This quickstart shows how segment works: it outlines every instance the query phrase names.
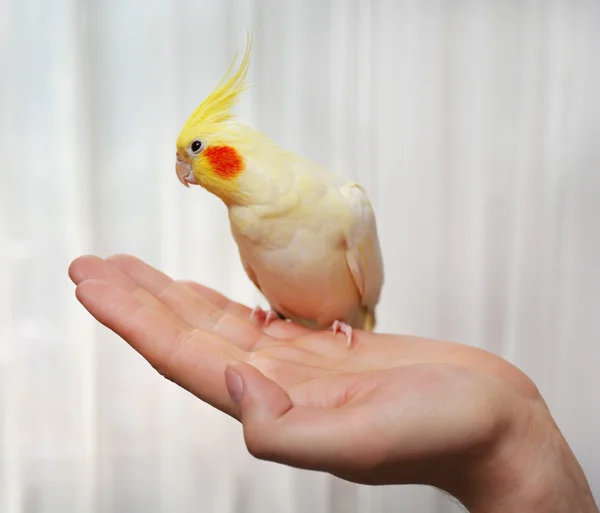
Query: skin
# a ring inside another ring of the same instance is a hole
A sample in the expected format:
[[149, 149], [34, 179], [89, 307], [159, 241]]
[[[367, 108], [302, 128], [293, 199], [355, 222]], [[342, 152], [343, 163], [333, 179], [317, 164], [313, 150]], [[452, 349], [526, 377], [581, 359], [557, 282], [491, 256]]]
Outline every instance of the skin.
[[68, 272], [76, 287], [76, 297], [95, 318], [123, 338], [162, 375], [242, 423], [246, 445], [253, 456], [296, 467], [327, 472], [353, 482], [376, 485], [417, 483], [438, 487], [459, 499], [471, 512], [572, 512], [598, 512], [585, 476], [532, 381], [519, 370], [497, 356], [470, 346], [406, 336], [368, 333], [356, 330], [352, 349], [347, 348], [344, 335], [314, 331], [278, 320], [263, 330], [249, 320], [250, 309], [196, 283], [175, 281], [132, 256], [115, 256], [105, 260], [86, 255], [73, 261]]

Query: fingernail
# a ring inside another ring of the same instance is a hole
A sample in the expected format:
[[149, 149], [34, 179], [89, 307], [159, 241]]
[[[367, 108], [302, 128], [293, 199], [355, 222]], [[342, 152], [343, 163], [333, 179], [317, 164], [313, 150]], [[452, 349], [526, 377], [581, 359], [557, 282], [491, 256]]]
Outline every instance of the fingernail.
[[225, 373], [226, 385], [231, 398], [236, 405], [242, 400], [243, 395], [244, 391], [244, 387], [243, 380], [241, 374], [230, 366], [228, 366]]

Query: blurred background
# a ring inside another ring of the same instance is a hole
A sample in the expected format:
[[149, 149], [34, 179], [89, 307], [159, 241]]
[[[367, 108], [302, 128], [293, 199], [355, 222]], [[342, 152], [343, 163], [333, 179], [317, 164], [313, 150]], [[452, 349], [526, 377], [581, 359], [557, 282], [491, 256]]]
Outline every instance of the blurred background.
[[79, 254], [133, 253], [175, 277], [195, 279], [251, 306], [262, 300], [242, 270], [223, 205], [206, 191], [181, 187], [174, 172], [175, 139], [186, 118], [223, 76], [236, 50], [243, 52], [248, 28], [255, 34], [249, 89], [238, 108], [239, 115], [280, 143], [365, 185], [377, 212], [386, 271], [379, 330], [441, 338], [483, 347], [513, 361], [535, 380], [600, 499], [600, 97], [600, 3], [594, 0], [399, 1], [395, 0], [0, 0], [0, 510], [4, 513], [200, 512], [205, 513], [439, 513], [460, 511], [449, 497], [423, 487], [360, 487], [323, 475], [257, 461], [247, 455], [239, 425], [165, 380], [121, 340], [96, 323], [75, 300], [66, 267]]

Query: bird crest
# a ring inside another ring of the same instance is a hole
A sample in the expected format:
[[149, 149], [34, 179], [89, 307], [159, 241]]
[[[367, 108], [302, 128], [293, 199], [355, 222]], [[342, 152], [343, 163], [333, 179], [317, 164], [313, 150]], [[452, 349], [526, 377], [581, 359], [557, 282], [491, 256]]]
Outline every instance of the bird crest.
[[236, 102], [241, 92], [250, 87], [246, 82], [249, 65], [250, 55], [252, 44], [252, 36], [248, 33], [245, 53], [239, 67], [235, 73], [231, 74], [235, 63], [237, 59], [237, 52], [235, 55], [226, 73], [219, 83], [191, 115], [186, 123], [187, 127], [197, 126], [199, 123], [206, 126], [222, 124], [230, 120], [233, 116], [232, 108]]

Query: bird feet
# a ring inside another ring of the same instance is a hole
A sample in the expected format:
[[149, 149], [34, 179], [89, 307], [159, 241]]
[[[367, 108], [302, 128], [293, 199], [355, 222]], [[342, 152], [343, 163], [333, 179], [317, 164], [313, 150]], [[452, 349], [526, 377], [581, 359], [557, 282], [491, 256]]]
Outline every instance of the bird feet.
[[269, 326], [274, 320], [278, 318], [277, 314], [274, 310], [264, 311], [259, 305], [252, 310], [250, 317], [251, 321], [256, 321], [260, 325], [265, 328]]
[[335, 320], [331, 328], [334, 334], [340, 332], [346, 335], [348, 348], [350, 348], [352, 344], [352, 327], [346, 323]]

